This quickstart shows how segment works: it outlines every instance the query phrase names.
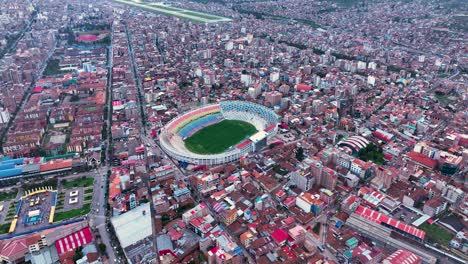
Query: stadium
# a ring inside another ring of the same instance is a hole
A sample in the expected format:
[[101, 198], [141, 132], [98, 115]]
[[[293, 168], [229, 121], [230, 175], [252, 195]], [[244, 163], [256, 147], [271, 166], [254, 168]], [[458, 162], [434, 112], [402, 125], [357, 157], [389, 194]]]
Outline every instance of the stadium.
[[176, 117], [163, 127], [159, 135], [160, 145], [169, 156], [181, 162], [199, 165], [215, 165], [234, 161], [250, 152], [256, 151], [266, 146], [268, 140], [277, 133], [277, 129], [278, 117], [273, 111], [263, 106], [253, 103], [241, 101], [224, 101], [220, 103], [207, 105], [183, 114]]

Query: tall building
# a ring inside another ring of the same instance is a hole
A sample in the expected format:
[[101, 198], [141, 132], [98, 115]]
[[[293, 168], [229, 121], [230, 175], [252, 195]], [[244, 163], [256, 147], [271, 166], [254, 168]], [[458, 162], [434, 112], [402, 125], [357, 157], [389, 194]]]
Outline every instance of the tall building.
[[210, 59], [212, 56], [211, 49], [206, 49], [208, 50], [203, 51], [203, 58], [206, 59]]
[[308, 162], [309, 167], [310, 165], [309, 169], [312, 175], [316, 180], [317, 181], [315, 181], [317, 185], [321, 185], [322, 183], [322, 175], [323, 165], [319, 158], [315, 156], [311, 158], [306, 160], [306, 162]]
[[437, 159], [438, 149], [428, 146], [426, 142], [418, 142], [414, 147], [413, 151], [419, 153], [421, 153], [425, 155], [430, 158]]
[[321, 183], [322, 186], [329, 190], [334, 190], [336, 186], [338, 177], [337, 172], [327, 167], [324, 167], [322, 172]]
[[270, 73], [270, 80], [271, 82], [275, 82], [275, 81], [279, 80], [279, 72], [274, 72]]
[[312, 101], [312, 113], [314, 114], [318, 114], [322, 113], [325, 109], [325, 105], [322, 100], [317, 99]]
[[278, 105], [280, 105], [281, 101], [282, 95], [280, 92], [276, 91], [273, 91], [269, 92], [265, 92], [264, 97], [265, 95], [265, 101], [273, 106]]
[[437, 196], [425, 202], [423, 209], [423, 212], [431, 217], [433, 217], [437, 215], [446, 210], [447, 206], [447, 200], [440, 196]]
[[241, 81], [243, 84], [243, 85], [247, 87], [251, 85], [252, 83], [252, 78], [250, 74], [241, 74]]
[[464, 191], [451, 185], [450, 185], [444, 189], [443, 192], [444, 196], [447, 200], [453, 204], [457, 204], [461, 202], [465, 196]]
[[377, 173], [376, 177], [381, 179], [382, 183], [382, 187], [385, 189], [388, 189], [391, 185], [395, 176], [391, 171], [382, 167], [380, 167], [377, 169]]
[[371, 168], [372, 162], [368, 161], [369, 162], [365, 162], [359, 159], [354, 159], [351, 164], [350, 171], [354, 174], [358, 176], [362, 179], [365, 179], [369, 177], [371, 172], [370, 170]]
[[313, 176], [311, 172], [307, 172], [303, 170], [298, 170], [291, 173], [291, 181], [299, 188], [303, 191], [307, 191], [309, 190], [313, 187], [316, 178]]

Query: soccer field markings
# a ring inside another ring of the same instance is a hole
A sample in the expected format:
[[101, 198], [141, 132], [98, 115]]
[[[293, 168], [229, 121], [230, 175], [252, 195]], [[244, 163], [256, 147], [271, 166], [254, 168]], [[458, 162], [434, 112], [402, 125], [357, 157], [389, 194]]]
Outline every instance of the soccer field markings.
[[[223, 120], [222, 122], [203, 128], [185, 140], [184, 139], [185, 147], [191, 152], [204, 155], [219, 154], [224, 152], [240, 143], [244, 140], [257, 132], [256, 127], [247, 122], [238, 120]], [[226, 138], [228, 134], [231, 134], [230, 138]], [[225, 143], [230, 142], [230, 145]], [[222, 136], [222, 138], [218, 137]]]

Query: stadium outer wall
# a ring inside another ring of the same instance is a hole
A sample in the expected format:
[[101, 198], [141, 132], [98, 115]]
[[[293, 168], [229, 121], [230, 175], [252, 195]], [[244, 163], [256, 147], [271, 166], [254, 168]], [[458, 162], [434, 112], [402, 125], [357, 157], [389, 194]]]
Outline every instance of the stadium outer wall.
[[[261, 130], [266, 131], [269, 127], [267, 139], [269, 139], [277, 133], [278, 116], [270, 109], [264, 106], [250, 102], [238, 101], [224, 101], [217, 104], [212, 104], [203, 106], [180, 115], [173, 119], [162, 128], [159, 137], [159, 141], [160, 145], [166, 154], [179, 161], [199, 165], [217, 165], [235, 161], [254, 150], [254, 141], [247, 144], [240, 143], [223, 153], [203, 155], [191, 152], [181, 145], [183, 141], [177, 133], [168, 129], [176, 123], [180, 123], [180, 119], [185, 119], [193, 113], [205, 109], [219, 105], [220, 111], [223, 115], [225, 119], [245, 121], [251, 123], [245, 119], [245, 116], [252, 118], [258, 117], [254, 124], [259, 131], [259, 124], [264, 122]], [[178, 147], [173, 146], [174, 139], [180, 143]], [[255, 111], [255, 113], [244, 111], [249, 110]], [[185, 125], [189, 125], [193, 120]]]

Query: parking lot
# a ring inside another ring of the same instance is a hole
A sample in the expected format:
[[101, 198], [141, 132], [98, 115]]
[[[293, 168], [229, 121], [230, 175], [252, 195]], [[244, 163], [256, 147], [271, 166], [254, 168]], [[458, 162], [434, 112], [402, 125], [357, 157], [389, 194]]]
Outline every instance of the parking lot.
[[419, 215], [415, 212], [406, 208], [407, 207], [401, 206], [399, 208], [395, 210], [392, 217], [397, 220], [410, 224], [417, 220], [417, 219], [421, 217], [420, 215]]

